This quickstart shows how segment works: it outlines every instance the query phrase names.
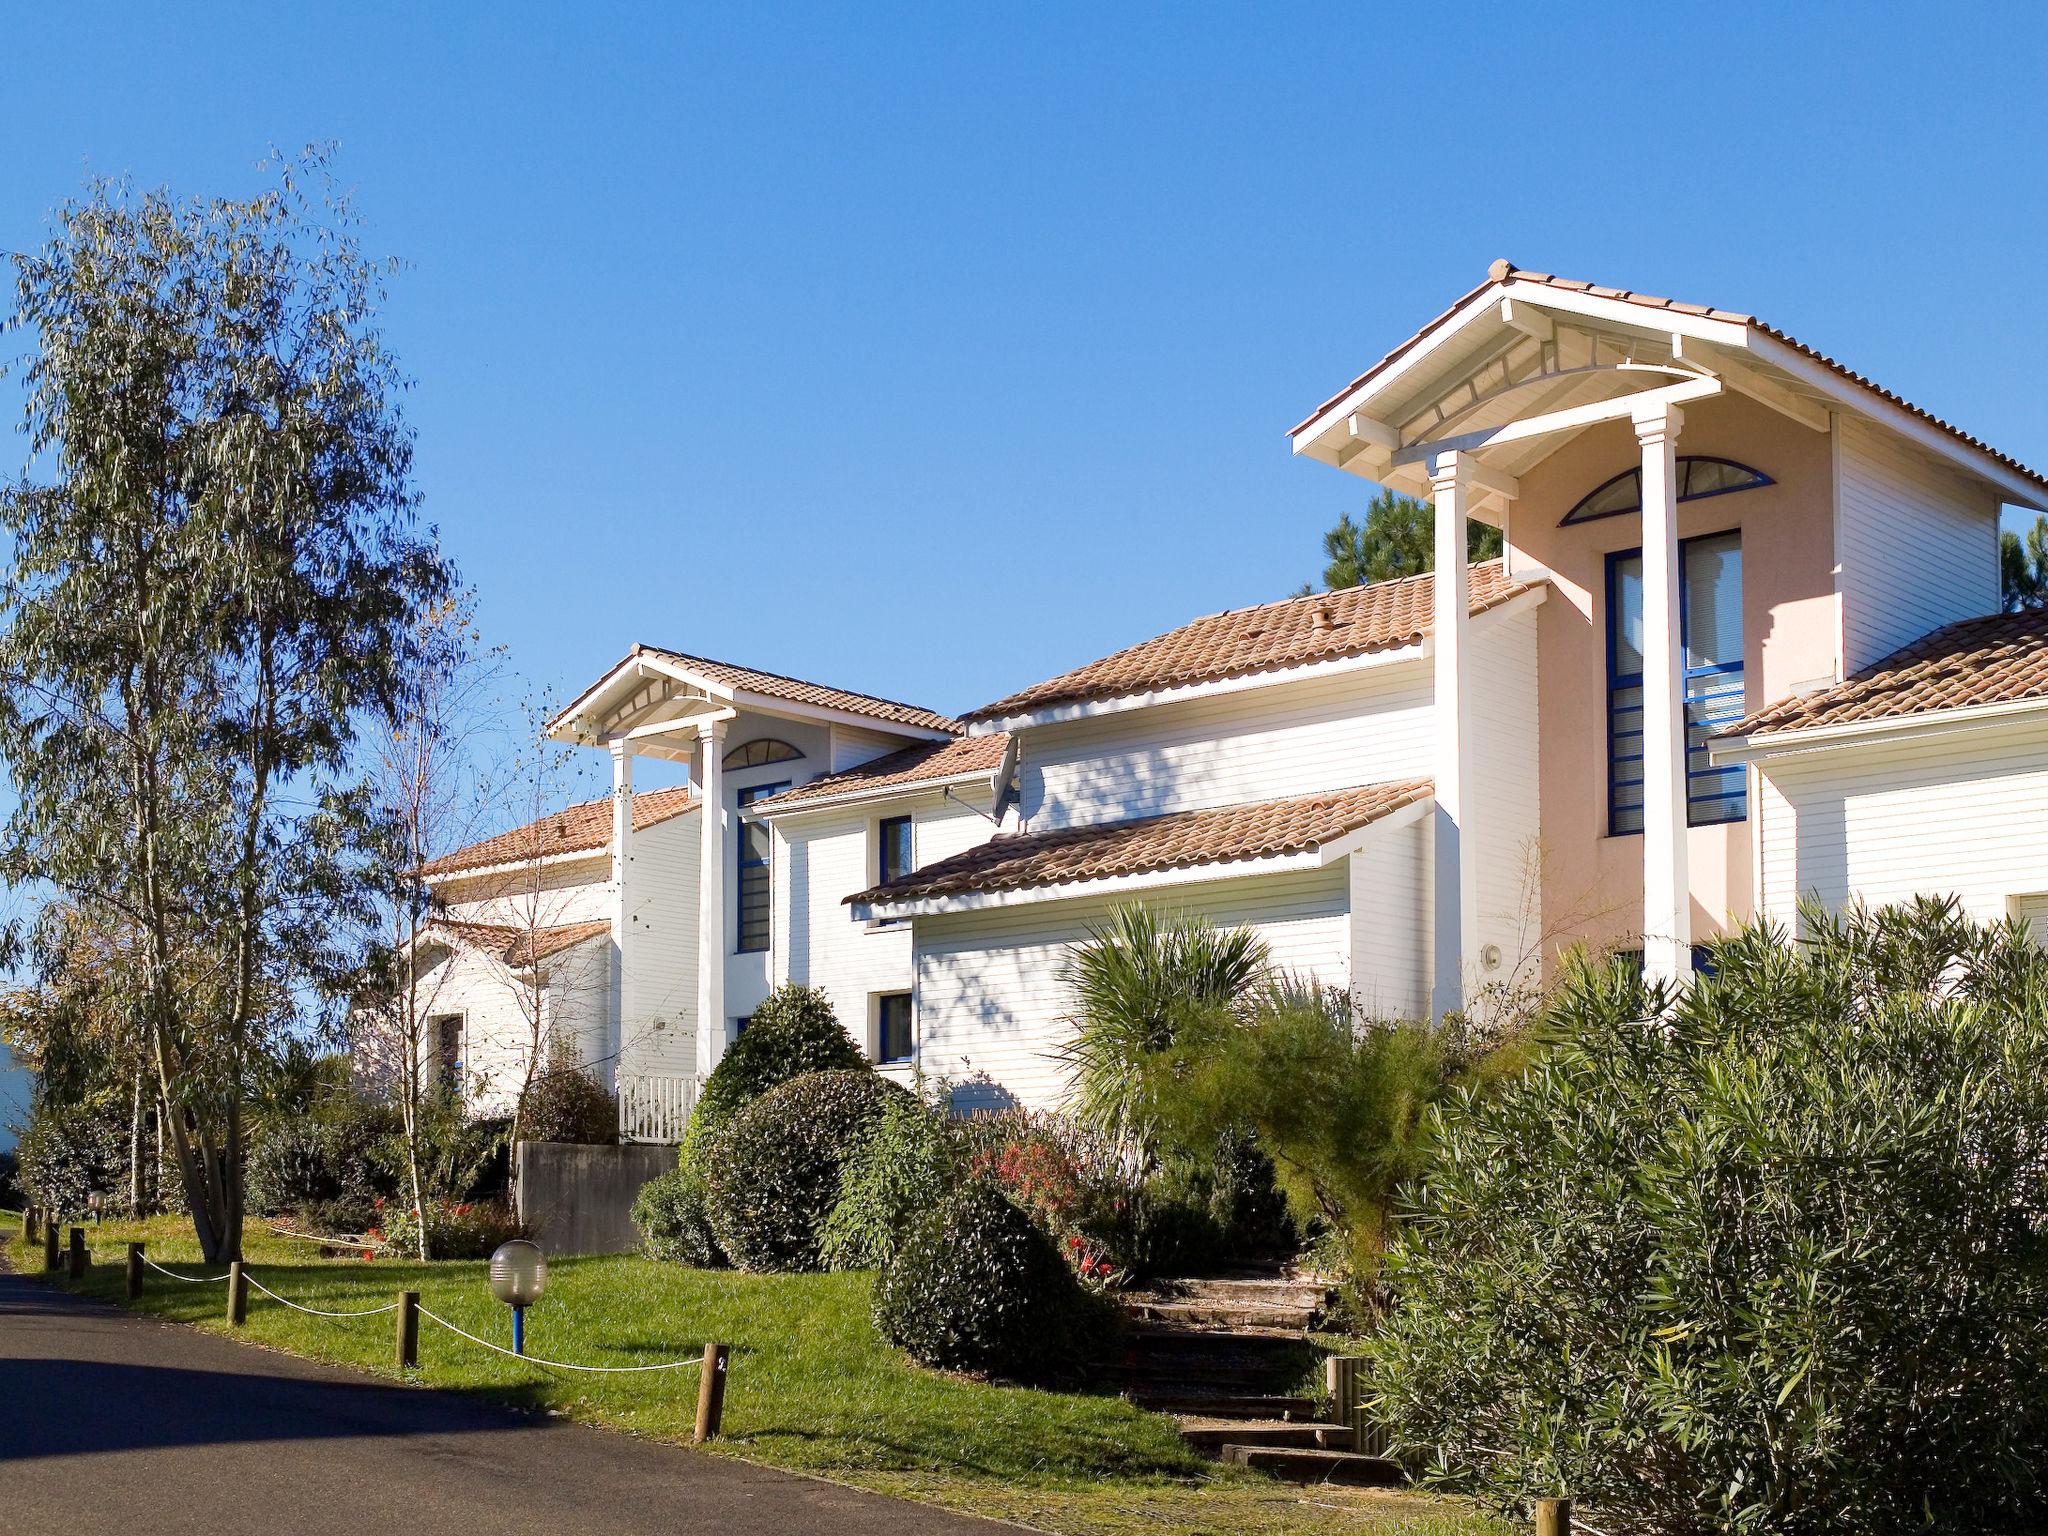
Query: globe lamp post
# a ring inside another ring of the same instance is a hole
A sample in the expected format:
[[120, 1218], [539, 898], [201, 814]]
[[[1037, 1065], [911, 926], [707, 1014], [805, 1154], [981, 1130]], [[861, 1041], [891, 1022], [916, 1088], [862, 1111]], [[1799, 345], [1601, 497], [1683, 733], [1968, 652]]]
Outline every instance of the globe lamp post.
[[497, 1300], [513, 1308], [513, 1349], [515, 1354], [523, 1354], [523, 1318], [525, 1309], [537, 1301], [543, 1292], [546, 1280], [546, 1263], [542, 1249], [534, 1242], [524, 1239], [513, 1239], [499, 1246], [491, 1257], [489, 1273], [492, 1292]]

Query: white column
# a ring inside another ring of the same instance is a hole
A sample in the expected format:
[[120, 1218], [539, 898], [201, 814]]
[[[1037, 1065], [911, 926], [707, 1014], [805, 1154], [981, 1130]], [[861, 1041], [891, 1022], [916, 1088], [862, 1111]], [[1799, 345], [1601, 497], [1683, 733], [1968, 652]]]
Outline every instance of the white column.
[[727, 936], [726, 918], [733, 899], [726, 880], [725, 825], [722, 790], [722, 763], [725, 722], [720, 720], [699, 727], [697, 790], [700, 797], [699, 947], [697, 989], [697, 1061], [699, 1074], [708, 1075], [723, 1054], [727, 1040], [724, 995]]
[[609, 1038], [606, 1050], [609, 1066], [606, 1076], [616, 1082], [616, 1074], [625, 1063], [623, 1056], [628, 1039], [629, 997], [634, 974], [630, 938], [632, 920], [629, 893], [632, 858], [633, 751], [630, 742], [618, 741], [611, 743], [613, 785], [612, 794], [611, 877], [612, 884], [611, 925], [611, 1004], [608, 1021]]
[[1468, 664], [1469, 592], [1467, 530], [1470, 489], [1466, 462], [1455, 452], [1434, 457], [1429, 467], [1435, 506], [1432, 642], [1434, 650], [1433, 977], [1430, 1008], [1434, 1018], [1464, 1008], [1464, 971], [1476, 930], [1475, 839], [1472, 834], [1469, 798], [1471, 770], [1471, 708]]
[[1683, 416], [1674, 406], [1642, 409], [1632, 417], [1641, 448], [1643, 629], [1644, 961], [1646, 980], [1682, 983], [1692, 972], [1686, 817], [1686, 752], [1675, 447]]

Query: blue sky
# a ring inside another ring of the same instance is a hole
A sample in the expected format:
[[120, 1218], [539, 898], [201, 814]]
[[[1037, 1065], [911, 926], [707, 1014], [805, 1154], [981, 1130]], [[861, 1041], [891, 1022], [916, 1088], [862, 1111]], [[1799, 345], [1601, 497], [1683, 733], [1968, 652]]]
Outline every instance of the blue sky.
[[1759, 313], [2034, 464], [2048, 464], [2041, 262], [2048, 225], [2048, 8], [2038, 6], [968, 7], [111, 6], [19, 8], [0, 43], [0, 249], [38, 242], [47, 210], [98, 171], [195, 192], [247, 192], [266, 148], [333, 138], [378, 250], [408, 259], [386, 326], [417, 386], [410, 400], [427, 510], [482, 599], [485, 626], [529, 676], [572, 692], [641, 639], [952, 709], [966, 708], [1204, 612], [1283, 595], [1319, 570], [1319, 532], [1366, 497], [1359, 482], [1288, 456], [1284, 428], [1475, 281], [1491, 258]]

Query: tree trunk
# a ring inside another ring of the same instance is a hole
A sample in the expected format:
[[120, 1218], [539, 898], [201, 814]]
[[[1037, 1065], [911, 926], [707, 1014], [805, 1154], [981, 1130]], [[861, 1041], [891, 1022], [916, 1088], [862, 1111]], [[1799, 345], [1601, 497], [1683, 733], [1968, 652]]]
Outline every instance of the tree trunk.
[[131, 1118], [129, 1142], [129, 1182], [128, 1215], [132, 1220], [142, 1216], [145, 1197], [143, 1162], [144, 1079], [142, 1066], [138, 1064], [133, 1075], [131, 1095]]

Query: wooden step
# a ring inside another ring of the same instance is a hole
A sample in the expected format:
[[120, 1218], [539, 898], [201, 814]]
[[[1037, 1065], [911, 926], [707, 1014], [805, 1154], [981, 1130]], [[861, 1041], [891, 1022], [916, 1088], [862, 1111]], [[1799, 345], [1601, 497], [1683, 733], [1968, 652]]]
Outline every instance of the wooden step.
[[1238, 1330], [1243, 1328], [1285, 1330], [1298, 1334], [1306, 1331], [1315, 1321], [1315, 1309], [1309, 1307], [1199, 1298], [1163, 1300], [1146, 1297], [1129, 1300], [1125, 1305], [1130, 1314], [1141, 1321], [1168, 1323], [1190, 1328]]
[[1388, 1459], [1339, 1450], [1302, 1449], [1227, 1443], [1220, 1448], [1220, 1461], [1262, 1472], [1281, 1480], [1305, 1484], [1325, 1483], [1352, 1486], [1390, 1487], [1406, 1482], [1400, 1465]]
[[1356, 1449], [1356, 1435], [1352, 1426], [1305, 1420], [1249, 1420], [1225, 1418], [1182, 1418], [1178, 1426], [1183, 1439], [1200, 1453], [1215, 1460], [1226, 1445], [1343, 1451]]
[[1160, 1282], [1139, 1293], [1148, 1299], [1171, 1301], [1236, 1302], [1257, 1305], [1279, 1305], [1318, 1309], [1328, 1305], [1332, 1295], [1329, 1288], [1318, 1282], [1254, 1279], [1190, 1279]]
[[1201, 1391], [1175, 1379], [1149, 1388], [1129, 1388], [1124, 1394], [1134, 1405], [1156, 1412], [1207, 1419], [1227, 1419], [1247, 1421], [1296, 1421], [1313, 1419], [1318, 1406], [1315, 1400], [1304, 1396], [1223, 1391]]

